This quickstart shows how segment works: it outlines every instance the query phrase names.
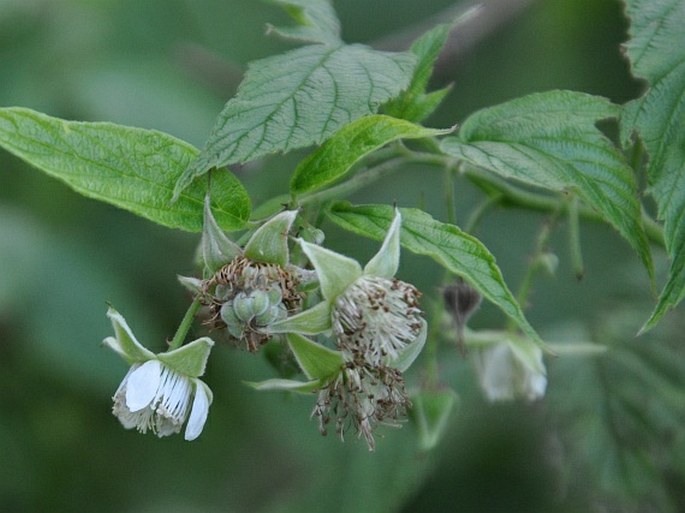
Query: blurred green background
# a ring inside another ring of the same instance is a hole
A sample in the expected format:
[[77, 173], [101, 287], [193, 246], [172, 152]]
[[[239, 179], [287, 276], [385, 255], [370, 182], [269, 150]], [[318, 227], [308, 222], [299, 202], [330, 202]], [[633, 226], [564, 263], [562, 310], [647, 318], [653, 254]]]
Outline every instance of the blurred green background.
[[[549, 387], [546, 398], [535, 404], [488, 405], [481, 396], [470, 367], [445, 340], [440, 349], [443, 383], [458, 390], [461, 400], [437, 451], [420, 452], [412, 423], [399, 430], [381, 428], [375, 454], [353, 436], [342, 445], [334, 436], [321, 437], [309, 417], [313, 399], [251, 391], [241, 381], [271, 378], [273, 370], [260, 358], [222, 346], [215, 349], [205, 378], [216, 396], [200, 440], [189, 444], [178, 437], [162, 440], [123, 430], [111, 413], [111, 397], [127, 367], [99, 344], [112, 331], [104, 315], [109, 301], [125, 316], [142, 342], [160, 350], [186, 309], [189, 299], [176, 282], [176, 274], [190, 275], [198, 235], [164, 229], [112, 207], [89, 200], [0, 151], [0, 512], [408, 512], [685, 511], [685, 412], [682, 309], [669, 315], [656, 331], [636, 339], [634, 335], [654, 304], [646, 274], [626, 244], [606, 225], [582, 224], [582, 240], [587, 270], [584, 281], [577, 282], [569, 265], [566, 223], [561, 222], [549, 245], [561, 260], [556, 276], [537, 279], [527, 315], [542, 334], [554, 341], [592, 340], [612, 348], [603, 357], [548, 359]], [[247, 62], [289, 48], [283, 42], [264, 36], [265, 22], [286, 23], [284, 14], [270, 4], [249, 0], [0, 0], [0, 106], [25, 106], [68, 119], [101, 120], [163, 130], [200, 146], [209, 133], [215, 115], [235, 90]], [[608, 0], [484, 1], [494, 25], [475, 27], [481, 38], [461, 38], [435, 74], [435, 87], [455, 83], [442, 109], [428, 123], [441, 127], [454, 125], [474, 110], [534, 91], [563, 87], [605, 96], [620, 104], [641, 93], [618, 49], [627, 29], [620, 3]], [[411, 42], [401, 34], [455, 3], [445, 0], [341, 0], [336, 3], [346, 41], [405, 47]], [[497, 208], [487, 216], [476, 234], [495, 254], [511, 288], [518, 286], [544, 215]], [[402, 206], [425, 206], [435, 217], [446, 219], [442, 174], [431, 168], [405, 169], [350, 199], [356, 202], [396, 202]], [[257, 204], [283, 191], [299, 153], [247, 165], [239, 171]], [[436, 304], [442, 272], [431, 261], [405, 254], [399, 276], [422, 289], [427, 306]], [[377, 246], [326, 225], [328, 245], [364, 260]], [[478, 191], [461, 180], [456, 185], [458, 222], [463, 222], [480, 197]], [[497, 328], [504, 322], [497, 310], [486, 304], [472, 321], [473, 328]], [[412, 389], [421, 387], [421, 360], [407, 379]], [[662, 251], [656, 251], [658, 266], [666, 266]]]

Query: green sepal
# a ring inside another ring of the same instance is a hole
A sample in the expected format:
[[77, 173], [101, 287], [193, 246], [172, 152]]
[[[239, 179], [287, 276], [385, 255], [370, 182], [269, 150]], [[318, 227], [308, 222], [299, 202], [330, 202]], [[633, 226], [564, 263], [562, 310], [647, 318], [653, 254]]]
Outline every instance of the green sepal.
[[211, 273], [215, 272], [224, 265], [230, 262], [236, 257], [241, 254], [241, 250], [239, 246], [229, 239], [217, 223], [211, 211], [210, 200], [209, 196], [205, 197], [204, 214], [204, 219], [201, 242], [202, 252], [205, 265]]
[[392, 359], [388, 359], [386, 363], [390, 366], [395, 368], [404, 373], [413, 363], [421, 352], [425, 344], [427, 337], [427, 323], [425, 320], [421, 319], [422, 326], [416, 339], [401, 350], [396, 358]]
[[186, 376], [196, 378], [200, 376], [204, 373], [209, 354], [214, 344], [213, 340], [207, 337], [203, 337], [178, 348], [179, 349], [159, 354], [155, 357], [170, 368]]
[[420, 449], [427, 451], [435, 448], [440, 441], [448, 424], [449, 417], [454, 407], [458, 400], [458, 395], [451, 389], [444, 389], [433, 391], [423, 391], [411, 396], [412, 407], [409, 413], [410, 418], [416, 425], [418, 432], [419, 445]]
[[317, 245], [309, 243], [301, 239], [298, 239], [303, 251], [313, 265], [317, 273], [322, 294], [326, 300], [332, 301], [345, 291], [346, 288], [362, 275], [362, 270], [360, 265], [357, 261], [329, 250]]
[[515, 355], [530, 369], [539, 374], [546, 375], [546, 369], [542, 360], [542, 351], [540, 347], [528, 338], [519, 336], [512, 336], [510, 335], [507, 340]]
[[[546, 371], [542, 358], [542, 354], [540, 346], [536, 342], [525, 336], [515, 334], [507, 331], [493, 330], [474, 331], [468, 330], [465, 333], [465, 343], [468, 347], [484, 349], [490, 346], [500, 344], [507, 344], [519, 361], [532, 371], [545, 375]], [[545, 346], [549, 353], [556, 356], [551, 347]]]
[[178, 275], [177, 274], [177, 278], [179, 282], [184, 288], [190, 292], [195, 295], [201, 294], [203, 291], [203, 281], [197, 278]]
[[256, 390], [261, 391], [268, 391], [273, 390], [288, 391], [304, 393], [309, 393], [314, 391], [321, 387], [322, 383], [321, 380], [317, 379], [307, 382], [303, 382], [295, 380], [274, 378], [259, 382], [252, 382], [246, 381], [243, 383]]
[[123, 316], [113, 308], [109, 307], [107, 314], [111, 321], [115, 332], [115, 337], [108, 337], [104, 339], [103, 344], [118, 353], [128, 364], [141, 363], [155, 358], [155, 354], [138, 342]]
[[265, 329], [270, 333], [274, 334], [279, 333], [298, 333], [308, 335], [314, 335], [325, 332], [331, 329], [331, 304], [326, 301], [319, 303], [313, 307], [281, 321], [273, 322]]
[[395, 209], [395, 216], [380, 249], [366, 265], [363, 270], [363, 274], [390, 279], [395, 275], [399, 267], [400, 249], [400, 239], [401, 217], [399, 210]]
[[326, 380], [339, 373], [344, 365], [343, 356], [341, 352], [332, 350], [305, 337], [295, 333], [291, 333], [287, 335], [288, 344], [303, 372], [310, 379]]
[[297, 216], [297, 209], [280, 213], [269, 220], [256, 230], [245, 246], [244, 251], [245, 256], [250, 259], [258, 262], [273, 263], [283, 267], [289, 262], [288, 238], [288, 234], [294, 221]]

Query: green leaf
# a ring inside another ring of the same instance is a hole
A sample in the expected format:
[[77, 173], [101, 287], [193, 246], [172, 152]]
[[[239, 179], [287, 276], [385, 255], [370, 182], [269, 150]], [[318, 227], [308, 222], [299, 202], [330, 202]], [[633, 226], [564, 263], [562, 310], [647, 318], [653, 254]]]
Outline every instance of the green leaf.
[[440, 148], [446, 153], [509, 178], [513, 178], [532, 185], [556, 191], [572, 190], [613, 225], [638, 253], [652, 277], [653, 269], [650, 251], [641, 221], [641, 208], [638, 198], [635, 177], [620, 151], [595, 126], [598, 121], [619, 116], [619, 108], [603, 98], [582, 93], [566, 91], [552, 91], [530, 95], [479, 111], [467, 118], [457, 136], [444, 139]]
[[[91, 123], [66, 121], [23, 108], [0, 108], [0, 146], [44, 172], [63, 181], [76, 191], [86, 196], [118, 206], [164, 226], [197, 232], [202, 229], [203, 203], [207, 183], [197, 183], [183, 193], [175, 203], [171, 203], [173, 187], [179, 176], [197, 154], [197, 150], [189, 144], [161, 132], [128, 127], [107, 123]], [[233, 230], [243, 227], [250, 215], [250, 201], [246, 191], [237, 179], [228, 171], [212, 175], [211, 193], [214, 211], [218, 222], [224, 229]]]
[[411, 396], [412, 407], [409, 413], [411, 419], [416, 424], [419, 436], [419, 445], [422, 450], [427, 451], [436, 447], [443, 435], [448, 424], [449, 417], [458, 399], [457, 394], [451, 389], [433, 391], [423, 391]]
[[277, 264], [283, 267], [289, 262], [288, 239], [288, 235], [292, 225], [298, 213], [296, 209], [279, 213], [266, 222], [256, 230], [247, 243], [244, 249], [244, 254], [249, 258], [256, 261]]
[[325, 380], [334, 376], [340, 372], [344, 364], [342, 353], [330, 349], [307, 338], [298, 334], [291, 333], [287, 335], [288, 343], [297, 361], [305, 375], [310, 379], [314, 379]]
[[398, 119], [383, 115], [369, 115], [346, 125], [314, 152], [302, 161], [296, 169], [290, 183], [290, 189], [293, 194], [299, 194], [321, 188], [337, 180], [346, 174], [354, 164], [367, 155], [387, 144], [398, 139], [412, 139], [429, 137], [449, 133], [450, 130], [429, 129], [404, 120]]
[[379, 52], [360, 45], [341, 45], [333, 46], [316, 44], [307, 46], [279, 55], [252, 62], [236, 96], [228, 102], [218, 117], [211, 135], [199, 158], [185, 171], [176, 185], [175, 196], [185, 189], [193, 179], [213, 168], [250, 160], [275, 152], [284, 152], [322, 142], [346, 124], [362, 116], [373, 113], [385, 102], [399, 94], [409, 83], [415, 60], [411, 54]]
[[650, 86], [644, 95], [626, 105], [621, 120], [621, 130], [625, 141], [634, 130], [639, 134], [649, 155], [647, 171], [650, 186], [649, 191], [657, 202], [659, 219], [664, 220], [664, 239], [671, 262], [668, 280], [660, 296], [658, 304], [643, 329], [652, 328], [666, 312], [677, 305], [685, 296], [685, 178], [685, 62], [685, 47], [682, 28], [685, 24], [685, 4], [680, 0], [626, 0], [627, 13], [631, 20], [630, 39], [626, 45], [627, 53], [630, 60], [633, 74], [648, 81]]
[[[507, 286], [493, 256], [478, 239], [462, 231], [456, 226], [435, 220], [428, 214], [418, 209], [401, 208], [402, 219], [401, 245], [416, 254], [429, 256], [450, 271], [464, 278], [486, 298], [492, 302], [517, 323], [523, 332], [540, 345], [545, 345], [525, 318], [521, 308]], [[366, 205], [354, 206], [346, 202], [339, 202], [332, 205], [328, 212], [329, 217], [338, 225], [353, 232], [376, 239], [382, 239], [393, 218], [393, 208], [385, 205]]]
[[214, 345], [214, 341], [207, 337], [202, 337], [178, 348], [172, 351], [161, 353], [156, 356], [157, 359], [164, 363], [172, 369], [187, 376], [196, 378], [204, 374], [206, 365], [211, 349]]
[[340, 24], [332, 5], [329, 0], [269, 0], [275, 4], [279, 5], [299, 24], [294, 27], [279, 27], [269, 26], [269, 30], [284, 38], [316, 43], [340, 44]]
[[276, 378], [257, 382], [252, 382], [246, 381], [245, 384], [259, 391], [268, 391], [272, 390], [289, 391], [307, 393], [314, 391], [321, 386], [321, 380], [314, 380], [306, 382], [302, 382], [294, 380]]
[[418, 61], [410, 86], [396, 99], [388, 103], [384, 110], [392, 116], [416, 122], [420, 122], [431, 114], [450, 90], [451, 86], [426, 95], [426, 89], [433, 70], [434, 65], [452, 30], [454, 24], [440, 24], [427, 32], [413, 43], [410, 50], [417, 57]]

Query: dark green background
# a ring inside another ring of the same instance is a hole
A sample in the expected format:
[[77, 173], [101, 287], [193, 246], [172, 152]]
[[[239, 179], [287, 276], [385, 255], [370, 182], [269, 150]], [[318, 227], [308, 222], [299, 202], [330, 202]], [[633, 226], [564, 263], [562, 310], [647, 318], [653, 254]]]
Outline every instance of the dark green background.
[[[434, 453], [420, 453], [414, 425], [379, 430], [378, 450], [370, 455], [362, 441], [320, 437], [309, 415], [313, 399], [252, 391], [240, 382], [270, 378], [274, 371], [260, 358], [220, 346], [215, 349], [205, 378], [216, 396], [204, 432], [197, 442], [187, 443], [179, 437], [162, 440], [123, 430], [111, 413], [111, 397], [127, 367], [98, 343], [112, 331], [105, 317], [106, 301], [121, 311], [143, 343], [158, 351], [173, 333], [189, 299], [176, 282], [176, 274], [191, 274], [197, 235], [163, 229], [115, 208], [85, 199], [5, 153], [0, 153], [0, 511], [197, 512], [407, 512], [684, 511], [685, 451], [681, 311], [670, 315], [656, 332], [635, 340], [634, 335], [654, 304], [647, 277], [629, 246], [605, 225], [582, 224], [582, 239], [587, 269], [585, 280], [577, 283], [569, 266], [566, 225], [562, 220], [549, 245], [562, 261], [556, 276], [537, 279], [527, 314], [535, 327], [550, 340], [592, 340], [615, 348], [603, 357], [548, 359], [550, 385], [546, 399], [536, 404], [488, 405], [479, 393], [468, 363], [446, 342], [440, 351], [443, 381], [461, 394], [460, 409], [453, 415], [443, 442]], [[164, 130], [198, 145], [208, 136], [215, 115], [234, 91], [247, 62], [289, 48], [264, 34], [265, 22], [287, 22], [278, 8], [252, 0], [0, 0], [0, 106], [26, 106], [68, 119], [103, 120]], [[627, 27], [618, 2], [603, 0], [552, 0], [535, 2], [439, 67], [434, 86], [455, 83], [441, 111], [427, 122], [436, 127], [451, 126], [475, 110], [535, 91], [561, 87], [603, 95], [620, 104], [641, 93], [618, 49]], [[346, 41], [371, 44], [415, 24], [452, 4], [446, 0], [340, 0], [337, 4]], [[494, 253], [511, 288], [516, 289], [544, 215], [497, 208], [487, 216], [476, 234]], [[436, 218], [446, 219], [442, 174], [431, 168], [407, 168], [350, 199], [426, 207]], [[284, 191], [290, 174], [302, 152], [292, 156], [265, 159], [239, 170], [256, 204]], [[435, 305], [441, 272], [432, 261], [405, 254], [399, 276], [423, 289], [426, 306]], [[326, 225], [328, 245], [366, 260], [377, 246]], [[481, 196], [468, 182], [456, 182], [457, 220], [462, 223]], [[496, 309], [486, 304], [472, 321], [475, 328], [498, 328], [504, 321]], [[413, 389], [421, 385], [421, 360], [407, 379]], [[663, 253], [656, 251], [658, 267], [665, 267]]]

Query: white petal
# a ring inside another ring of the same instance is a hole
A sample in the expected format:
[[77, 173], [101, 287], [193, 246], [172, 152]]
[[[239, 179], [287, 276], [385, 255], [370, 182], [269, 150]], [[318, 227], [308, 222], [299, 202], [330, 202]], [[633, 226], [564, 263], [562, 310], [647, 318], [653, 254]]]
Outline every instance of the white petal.
[[160, 384], [161, 374], [161, 363], [156, 360], [149, 360], [132, 372], [128, 378], [126, 385], [126, 404], [131, 412], [136, 412], [148, 406], [154, 399]]
[[196, 380], [196, 386], [195, 397], [193, 402], [191, 411], [184, 437], [186, 441], [191, 441], [195, 439], [201, 434], [208, 415], [208, 411], [211, 400], [209, 396], [209, 391], [204, 383], [199, 380]]

